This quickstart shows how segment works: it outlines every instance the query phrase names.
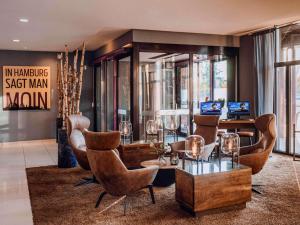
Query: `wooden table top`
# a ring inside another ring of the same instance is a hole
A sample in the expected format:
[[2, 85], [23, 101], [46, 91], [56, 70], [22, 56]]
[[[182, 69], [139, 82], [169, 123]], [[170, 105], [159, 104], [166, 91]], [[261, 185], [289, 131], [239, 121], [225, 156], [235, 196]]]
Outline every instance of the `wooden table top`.
[[236, 120], [226, 119], [222, 119], [221, 118], [220, 123], [229, 124], [227, 123], [234, 124], [254, 124], [255, 122], [255, 120], [253, 119], [244, 119]]
[[158, 160], [158, 159], [153, 160], [149, 160], [141, 162], [141, 166], [143, 167], [147, 167], [155, 165], [159, 166], [160, 169], [174, 169], [180, 167], [182, 167], [182, 161], [183, 160], [179, 159], [179, 163], [176, 165], [171, 165], [170, 161], [170, 157], [165, 157], [166, 161], [166, 163], [162, 163], [164, 162]]

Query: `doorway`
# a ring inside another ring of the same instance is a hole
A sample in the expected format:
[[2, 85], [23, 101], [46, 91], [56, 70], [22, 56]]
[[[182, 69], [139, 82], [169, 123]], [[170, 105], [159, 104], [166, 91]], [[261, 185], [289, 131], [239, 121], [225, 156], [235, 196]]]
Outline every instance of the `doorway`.
[[94, 75], [95, 89], [94, 93], [95, 103], [95, 124], [94, 129], [97, 131], [107, 131], [118, 130], [120, 121], [125, 120], [130, 120], [131, 116], [131, 87], [130, 83], [131, 79], [131, 58], [130, 54], [123, 54], [117, 55], [117, 54], [111, 57], [103, 59], [99, 64], [95, 65], [94, 69], [95, 73]]
[[[275, 80], [275, 112], [277, 116], [277, 125], [278, 137], [277, 142], [275, 148], [276, 151], [288, 154], [294, 154], [294, 148], [293, 146], [294, 142], [294, 126], [296, 131], [300, 131], [300, 61], [299, 60], [295, 61], [275, 63], [275, 67], [276, 71]], [[296, 155], [300, 157], [300, 133], [295, 133], [295, 147]]]

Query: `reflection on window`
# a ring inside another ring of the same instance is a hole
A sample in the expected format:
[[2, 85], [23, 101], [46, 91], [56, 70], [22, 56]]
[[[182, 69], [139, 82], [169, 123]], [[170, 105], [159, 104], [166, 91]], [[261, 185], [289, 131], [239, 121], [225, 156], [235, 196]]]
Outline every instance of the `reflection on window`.
[[225, 59], [224, 61], [216, 62], [214, 64], [214, 100], [222, 99], [226, 100], [227, 98], [227, 62]]
[[226, 118], [227, 116], [227, 102], [228, 98], [227, 93], [228, 90], [227, 89], [228, 82], [227, 75], [227, 60], [222, 60], [224, 61], [215, 62], [214, 65], [214, 100], [224, 102], [224, 106], [222, 110], [222, 113], [221, 118]]
[[130, 120], [130, 93], [131, 95], [130, 88], [130, 57], [126, 57], [126, 58], [119, 60], [118, 73], [118, 111], [119, 121], [126, 120]]
[[211, 63], [210, 60], [199, 60], [200, 56], [196, 55], [194, 56], [193, 71], [193, 113], [195, 114], [199, 114], [200, 112], [200, 102], [211, 100], [211, 77], [210, 73], [211, 73], [210, 67]]
[[277, 58], [277, 62], [285, 62], [289, 61], [300, 60], [300, 24], [294, 24], [292, 25], [283, 27], [276, 30], [276, 36], [278, 40], [276, 44], [276, 48], [277, 52], [276, 51]]
[[[187, 136], [189, 125], [189, 109], [188, 111], [189, 100], [188, 96], [189, 90], [189, 72], [188, 65], [189, 55], [187, 54], [150, 53], [143, 52], [140, 53], [139, 82], [139, 112], [140, 134], [140, 138], [144, 137], [145, 130], [145, 126], [148, 120], [152, 120], [159, 116], [162, 120], [167, 114], [179, 114], [179, 126], [177, 131], [180, 135]], [[171, 139], [173, 143], [173, 138], [171, 138]]]

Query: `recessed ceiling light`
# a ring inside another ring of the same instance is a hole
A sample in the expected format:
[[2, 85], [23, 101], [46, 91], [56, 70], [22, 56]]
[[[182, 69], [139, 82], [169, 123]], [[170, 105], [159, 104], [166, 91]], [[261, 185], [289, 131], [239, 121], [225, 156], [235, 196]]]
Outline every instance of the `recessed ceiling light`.
[[25, 23], [29, 22], [29, 20], [25, 18], [20, 18], [19, 21]]
[[20, 40], [18, 39], [13, 39], [13, 42], [20, 42]]

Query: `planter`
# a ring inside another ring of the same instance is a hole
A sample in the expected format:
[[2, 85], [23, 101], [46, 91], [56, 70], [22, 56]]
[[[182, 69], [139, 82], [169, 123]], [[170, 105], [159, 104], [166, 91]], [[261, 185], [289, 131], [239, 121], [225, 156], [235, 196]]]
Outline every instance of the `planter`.
[[58, 129], [58, 167], [61, 168], [69, 168], [76, 167], [77, 165], [77, 161], [72, 149], [68, 142], [68, 140], [67, 133], [65, 129]]

